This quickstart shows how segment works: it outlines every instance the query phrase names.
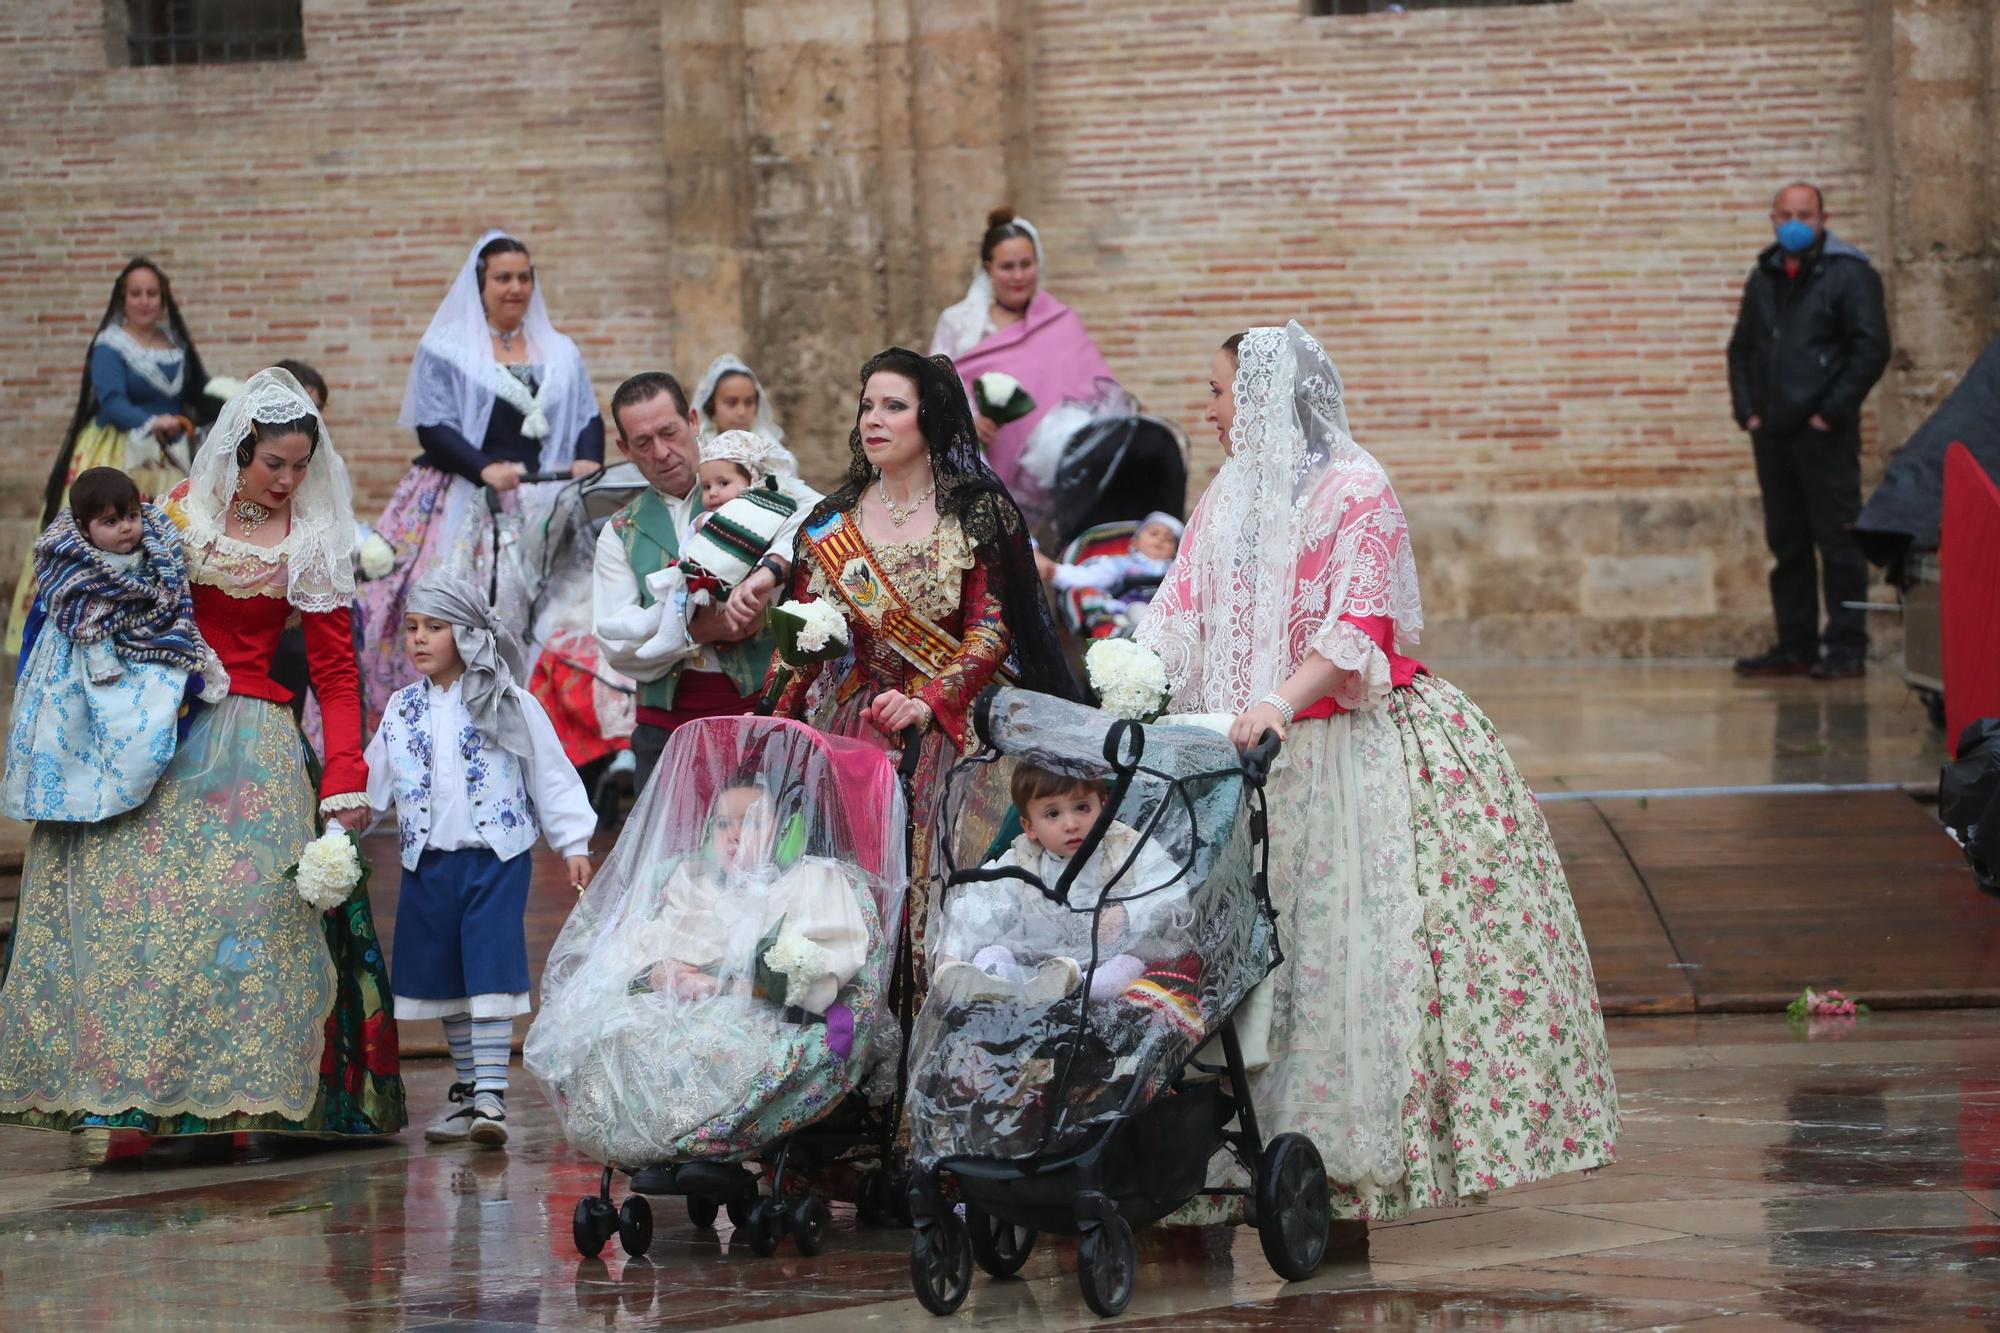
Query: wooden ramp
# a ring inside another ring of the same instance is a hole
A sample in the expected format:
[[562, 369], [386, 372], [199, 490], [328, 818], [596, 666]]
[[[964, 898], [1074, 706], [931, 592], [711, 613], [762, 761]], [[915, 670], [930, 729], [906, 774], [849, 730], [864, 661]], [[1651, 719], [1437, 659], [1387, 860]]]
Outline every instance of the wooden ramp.
[[1838, 987], [1877, 1007], [2000, 1007], [2000, 900], [1980, 894], [1963, 859], [1928, 809], [1898, 792], [1561, 801], [1545, 807], [1581, 916], [1606, 1013], [1625, 1014], [1782, 1009], [1805, 986]]

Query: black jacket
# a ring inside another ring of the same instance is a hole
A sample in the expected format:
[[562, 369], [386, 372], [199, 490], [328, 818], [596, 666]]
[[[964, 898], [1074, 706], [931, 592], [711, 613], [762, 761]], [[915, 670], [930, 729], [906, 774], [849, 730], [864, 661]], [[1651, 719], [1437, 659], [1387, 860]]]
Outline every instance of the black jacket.
[[1881, 281], [1864, 252], [1824, 232], [1814, 247], [1803, 254], [1798, 277], [1786, 278], [1781, 247], [1774, 244], [1762, 252], [1747, 281], [1728, 355], [1734, 415], [1740, 427], [1757, 415], [1764, 430], [1783, 435], [1803, 429], [1816, 412], [1838, 433], [1852, 432], [1867, 394], [1886, 368], [1891, 349]]

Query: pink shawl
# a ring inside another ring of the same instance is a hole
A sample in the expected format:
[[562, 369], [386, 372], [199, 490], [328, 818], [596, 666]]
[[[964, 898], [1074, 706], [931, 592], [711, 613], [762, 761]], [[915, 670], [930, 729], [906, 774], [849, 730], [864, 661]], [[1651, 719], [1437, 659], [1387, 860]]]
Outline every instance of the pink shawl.
[[1001, 371], [1017, 379], [1036, 404], [1033, 410], [1021, 419], [1002, 427], [987, 456], [990, 464], [1010, 490], [1016, 488], [1019, 459], [1034, 428], [1046, 412], [1066, 401], [1095, 399], [1097, 378], [1112, 378], [1110, 370], [1079, 316], [1069, 306], [1038, 290], [1021, 321], [996, 332], [955, 361], [970, 396], [974, 379], [990, 371]]

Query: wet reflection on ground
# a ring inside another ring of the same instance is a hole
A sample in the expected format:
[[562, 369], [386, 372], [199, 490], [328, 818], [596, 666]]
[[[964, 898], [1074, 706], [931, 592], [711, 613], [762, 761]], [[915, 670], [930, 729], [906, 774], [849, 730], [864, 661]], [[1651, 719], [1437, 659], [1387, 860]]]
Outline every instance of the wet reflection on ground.
[[[1266, 1269], [1254, 1236], [1229, 1232], [1148, 1232], [1130, 1322], [1137, 1327], [1599, 1329], [1670, 1327], [1980, 1327], [2000, 1318], [2000, 1011], [1882, 1015], [1811, 1038], [1766, 1015], [1616, 1020], [1612, 1034], [1627, 1117], [1621, 1164], [1589, 1178], [1564, 1178], [1497, 1195], [1490, 1206], [1376, 1228], [1366, 1257], [1331, 1264], [1312, 1282], [1284, 1286]], [[370, 1148], [282, 1147], [258, 1161], [225, 1154], [160, 1153], [86, 1170], [69, 1157], [100, 1146], [7, 1129], [0, 1137], [0, 1328], [688, 1328], [759, 1324], [815, 1330], [938, 1327], [909, 1297], [905, 1237], [862, 1228], [842, 1209], [824, 1255], [755, 1258], [728, 1231], [699, 1232], [665, 1199], [650, 1255], [579, 1260], [569, 1241], [569, 1211], [597, 1174], [556, 1138], [545, 1108], [524, 1088], [509, 1153], [423, 1146], [413, 1134]], [[981, 1328], [1077, 1328], [1093, 1323], [1077, 1296], [1070, 1251], [1046, 1245], [1016, 1281], [977, 1280], [963, 1317]], [[412, 1068], [413, 1105], [428, 1109], [449, 1080], [439, 1065]]]

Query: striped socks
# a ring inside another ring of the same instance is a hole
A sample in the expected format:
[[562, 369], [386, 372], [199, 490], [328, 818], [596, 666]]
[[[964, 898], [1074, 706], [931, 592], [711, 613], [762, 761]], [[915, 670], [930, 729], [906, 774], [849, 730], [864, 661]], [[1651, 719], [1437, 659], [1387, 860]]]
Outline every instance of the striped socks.
[[507, 1088], [513, 1017], [500, 1018], [474, 1018], [469, 1020], [471, 1055], [474, 1072], [473, 1080], [477, 1093], [493, 1092], [504, 1096]]

